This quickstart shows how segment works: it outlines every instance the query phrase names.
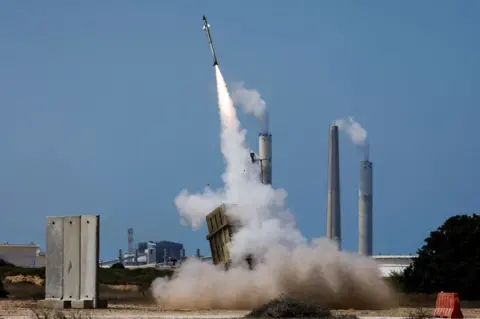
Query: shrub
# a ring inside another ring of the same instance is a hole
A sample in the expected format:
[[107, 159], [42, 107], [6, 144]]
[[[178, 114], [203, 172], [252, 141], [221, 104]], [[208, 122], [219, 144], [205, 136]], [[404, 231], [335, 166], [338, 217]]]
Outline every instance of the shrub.
[[270, 302], [251, 311], [245, 318], [331, 318], [332, 316], [330, 311], [321, 308], [317, 305], [313, 303], [286, 296], [281, 296], [281, 297], [270, 301]]
[[171, 277], [173, 273], [173, 270], [167, 269], [163, 269], [161, 270], [153, 268], [148, 267], [148, 268], [123, 269], [101, 268], [99, 270], [99, 281], [101, 284], [112, 285], [126, 285], [126, 284], [139, 286], [146, 285], [150, 285], [155, 278], [160, 277]]
[[0, 273], [0, 298], [4, 298], [8, 296], [8, 292], [5, 289], [3, 283], [3, 277]]
[[401, 276], [397, 278], [400, 282], [402, 288], [409, 292], [432, 294], [441, 291], [457, 291], [462, 299], [473, 300], [480, 298], [478, 268], [480, 261], [480, 254], [478, 254], [478, 243], [480, 239], [480, 215], [472, 215], [457, 215], [449, 218], [436, 230], [430, 233], [430, 236], [425, 239], [425, 243], [418, 251], [418, 256], [409, 267], [407, 267]]
[[114, 264], [109, 268], [114, 269], [125, 269], [125, 267], [122, 263], [118, 262]]

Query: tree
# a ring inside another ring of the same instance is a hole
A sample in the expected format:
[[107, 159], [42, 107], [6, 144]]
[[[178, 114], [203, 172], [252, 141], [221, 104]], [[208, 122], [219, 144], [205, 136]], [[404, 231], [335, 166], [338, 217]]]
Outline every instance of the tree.
[[418, 250], [418, 256], [414, 261], [404, 272], [400, 281], [403, 288], [409, 292], [429, 293], [446, 292], [458, 292], [463, 299], [475, 299], [480, 297], [480, 275], [480, 229], [480, 215], [458, 215], [450, 218], [436, 230], [430, 233], [429, 237], [425, 239], [425, 245]]
[[118, 262], [114, 264], [109, 268], [116, 269], [125, 269], [125, 267], [122, 263]]

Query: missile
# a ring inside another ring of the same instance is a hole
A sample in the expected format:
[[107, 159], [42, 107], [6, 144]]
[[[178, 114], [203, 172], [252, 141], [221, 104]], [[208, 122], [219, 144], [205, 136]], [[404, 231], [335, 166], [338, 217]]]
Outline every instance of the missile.
[[213, 65], [214, 66], [218, 65], [218, 63], [213, 45], [213, 42], [211, 36], [210, 30], [210, 26], [207, 22], [207, 20], [205, 16], [203, 14], [203, 30], [205, 30], [207, 37], [208, 42], [210, 47], [211, 53], [213, 57], [214, 62]]

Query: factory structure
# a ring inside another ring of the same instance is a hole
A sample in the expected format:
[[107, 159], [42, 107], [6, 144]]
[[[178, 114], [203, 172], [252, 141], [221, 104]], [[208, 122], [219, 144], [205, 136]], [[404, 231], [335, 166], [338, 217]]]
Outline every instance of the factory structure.
[[[336, 125], [331, 125], [329, 129], [328, 152], [328, 180], [327, 203], [327, 223], [326, 236], [337, 243], [340, 250], [342, 246], [341, 239], [341, 220], [340, 197], [340, 180], [339, 157], [339, 127]], [[367, 144], [364, 148], [365, 159], [360, 162], [360, 179], [358, 197], [358, 253], [367, 256], [371, 256], [373, 252], [373, 193], [372, 170], [373, 166], [369, 159], [369, 147]]]
[[369, 256], [373, 255], [373, 197], [372, 164], [369, 160], [369, 148], [368, 144], [365, 150], [365, 158], [360, 165], [360, 182], [359, 191], [358, 214], [358, 250], [359, 254]]
[[341, 248], [341, 225], [340, 202], [340, 183], [339, 160], [339, 131], [338, 126], [332, 125], [329, 131], [328, 162], [328, 181], [327, 204], [327, 219], [326, 223], [327, 227], [326, 232], [326, 236], [336, 242], [340, 250]]
[[117, 258], [109, 260], [104, 260], [100, 261], [100, 267], [109, 267], [116, 263], [120, 263], [127, 267], [147, 266], [152, 267], [173, 266], [182, 261], [185, 257], [185, 250], [182, 244], [169, 241], [148, 241], [138, 242], [136, 248], [134, 248], [134, 231], [132, 227], [127, 230], [128, 242], [128, 250], [125, 254], [122, 249], [119, 249]]

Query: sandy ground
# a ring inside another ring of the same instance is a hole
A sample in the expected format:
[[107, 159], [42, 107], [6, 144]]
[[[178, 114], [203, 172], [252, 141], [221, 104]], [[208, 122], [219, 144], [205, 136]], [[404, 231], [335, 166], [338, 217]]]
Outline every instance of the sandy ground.
[[[240, 318], [244, 316], [249, 312], [248, 310], [228, 311], [222, 310], [200, 311], [163, 311], [158, 306], [152, 305], [112, 305], [107, 309], [83, 310], [63, 310], [67, 318], [72, 318], [79, 319], [83, 318], [87, 319], [92, 318]], [[27, 318], [37, 318], [31, 310], [36, 308], [36, 303], [32, 301], [18, 301], [4, 300], [0, 302], [0, 319], [5, 319], [10, 318], [14, 319]], [[336, 314], [345, 314], [354, 315], [360, 317], [381, 317], [385, 318], [392, 317], [411, 317], [414, 312], [419, 310], [415, 308], [398, 308], [389, 310], [373, 311], [340, 310], [332, 311]], [[463, 313], [465, 318], [480, 318], [480, 308], [464, 308]], [[433, 313], [433, 309], [424, 308], [425, 313]]]

